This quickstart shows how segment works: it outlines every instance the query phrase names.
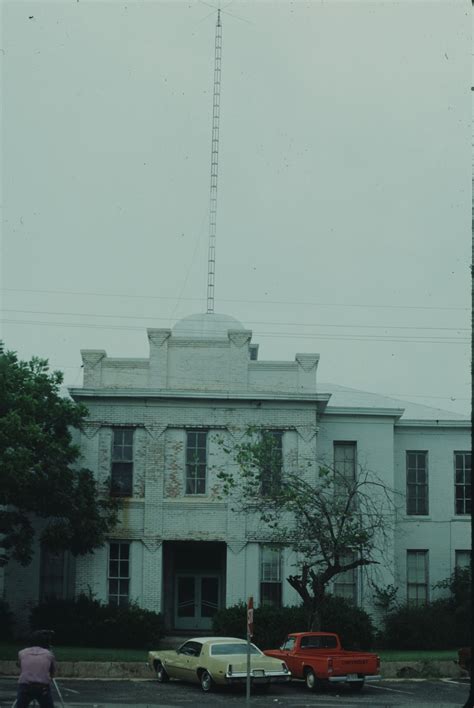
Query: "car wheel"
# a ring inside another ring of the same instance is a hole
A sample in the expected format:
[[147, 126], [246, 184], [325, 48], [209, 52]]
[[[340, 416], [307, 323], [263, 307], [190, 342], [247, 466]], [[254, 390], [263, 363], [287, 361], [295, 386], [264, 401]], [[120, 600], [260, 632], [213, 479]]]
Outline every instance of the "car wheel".
[[161, 662], [156, 662], [154, 666], [155, 666], [155, 668], [156, 678], [159, 683], [163, 683], [169, 681], [169, 676], [165, 669], [164, 668]]
[[364, 685], [364, 681], [362, 680], [363, 681], [353, 682], [349, 682], [349, 688], [357, 692], [361, 691]]
[[306, 686], [309, 690], [313, 691], [317, 690], [318, 686], [318, 680], [313, 670], [308, 668], [305, 672], [305, 680]]
[[205, 670], [201, 673], [200, 677], [200, 681], [202, 689], [205, 692], [209, 692], [213, 690], [214, 686], [214, 682], [209, 672]]

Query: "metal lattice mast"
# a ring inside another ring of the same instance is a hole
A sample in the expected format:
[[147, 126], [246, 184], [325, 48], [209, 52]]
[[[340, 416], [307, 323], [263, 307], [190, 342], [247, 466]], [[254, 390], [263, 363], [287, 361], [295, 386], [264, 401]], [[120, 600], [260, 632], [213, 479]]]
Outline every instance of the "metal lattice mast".
[[220, 103], [221, 73], [222, 31], [220, 13], [220, 8], [217, 13], [217, 18], [215, 40], [214, 88], [213, 97], [212, 133], [211, 150], [211, 170], [210, 193], [209, 230], [208, 263], [207, 300], [207, 313], [214, 313], [215, 258], [217, 203], [218, 167], [219, 133]]

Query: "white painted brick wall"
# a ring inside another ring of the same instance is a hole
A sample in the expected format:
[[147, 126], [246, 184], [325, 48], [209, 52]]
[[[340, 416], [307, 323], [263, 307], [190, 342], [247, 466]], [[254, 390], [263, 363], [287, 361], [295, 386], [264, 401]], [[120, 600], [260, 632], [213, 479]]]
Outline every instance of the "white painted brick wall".
[[[453, 450], [469, 450], [469, 431], [394, 428], [394, 418], [348, 414], [316, 416], [316, 403], [305, 400], [266, 400], [257, 393], [315, 393], [319, 355], [296, 354], [295, 361], [277, 362], [249, 361], [250, 332], [230, 329], [226, 338], [211, 343], [173, 338], [171, 330], [149, 329], [150, 359], [108, 359], [103, 350], [83, 351], [84, 388], [113, 393], [122, 388], [125, 395], [87, 398], [90, 420], [81, 438], [81, 464], [93, 470], [102, 486], [110, 477], [113, 426], [134, 426], [134, 498], [124, 502], [120, 524], [111, 537], [131, 541], [131, 596], [144, 606], [157, 611], [162, 609], [163, 540], [218, 540], [227, 542], [226, 604], [233, 604], [252, 595], [259, 601], [259, 544], [267, 538], [259, 521], [234, 512], [231, 504], [219, 497], [218, 471], [232, 465], [216, 438], [239, 442], [249, 424], [285, 430], [283, 449], [285, 467], [295, 465], [310, 480], [316, 479], [319, 460], [332, 462], [334, 440], [357, 441], [358, 461], [376, 471], [388, 486], [405, 493], [405, 449], [428, 449], [430, 453], [430, 518], [426, 520], [400, 518], [399, 529], [379, 567], [376, 581], [381, 585], [397, 581], [404, 589], [407, 548], [430, 548], [430, 581], [442, 580], [453, 568], [455, 551], [470, 548], [469, 520], [453, 516]], [[185, 429], [192, 427], [209, 429], [207, 494], [202, 497], [185, 496]], [[77, 559], [76, 592], [90, 592], [99, 599], [107, 600], [107, 569], [108, 547]], [[7, 598], [20, 613], [38, 598], [39, 554], [27, 570], [10, 563], [7, 569]], [[253, 400], [197, 398], [197, 394], [210, 391], [256, 393]], [[283, 583], [284, 604], [295, 604], [299, 599], [288, 583]], [[175, 391], [174, 399], [146, 396], [146, 389]], [[284, 553], [284, 575], [294, 572], [294, 557], [289, 551]], [[373, 599], [367, 590], [364, 594], [364, 604], [369, 608]], [[176, 396], [176, 389], [189, 391], [186, 398]]]

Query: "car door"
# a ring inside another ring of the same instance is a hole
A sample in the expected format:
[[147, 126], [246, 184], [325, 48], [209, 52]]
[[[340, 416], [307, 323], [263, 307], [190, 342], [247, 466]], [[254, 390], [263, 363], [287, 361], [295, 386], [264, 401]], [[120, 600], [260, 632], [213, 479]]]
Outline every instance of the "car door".
[[282, 645], [278, 654], [278, 658], [280, 658], [285, 662], [292, 673], [297, 673], [296, 668], [296, 661], [292, 652], [295, 646], [296, 642], [296, 637], [289, 636]]
[[171, 677], [177, 678], [183, 680], [189, 680], [189, 660], [191, 656], [194, 656], [195, 650], [192, 641], [187, 641], [176, 650], [176, 655], [171, 658], [169, 665], [170, 671], [167, 671]]
[[182, 675], [182, 679], [188, 681], [195, 682], [198, 680], [197, 675], [197, 668], [202, 648], [202, 643], [195, 641], [187, 641], [183, 647], [183, 657], [181, 667]]

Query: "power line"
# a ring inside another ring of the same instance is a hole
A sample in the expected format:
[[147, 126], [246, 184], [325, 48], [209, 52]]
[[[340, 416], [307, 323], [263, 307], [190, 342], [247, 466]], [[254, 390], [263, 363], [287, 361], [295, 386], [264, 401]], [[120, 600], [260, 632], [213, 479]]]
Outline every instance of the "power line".
[[[367, 303], [346, 303], [299, 301], [281, 300], [233, 299], [228, 299], [220, 298], [220, 302], [227, 303], [262, 304], [287, 305], [292, 306], [337, 307], [377, 309], [437, 310], [458, 311], [470, 311], [469, 307], [446, 306], [404, 305], [379, 304]], [[38, 289], [8, 288], [0, 288], [3, 292], [34, 293], [86, 296], [132, 299], [143, 299], [172, 301], [176, 301], [176, 296], [167, 296], [100, 292]], [[182, 301], [198, 302], [202, 303], [204, 298], [188, 297], [183, 297]]]
[[[286, 332], [254, 332], [255, 336], [259, 338], [264, 337], [280, 338], [322, 340], [347, 341], [364, 341], [422, 343], [441, 344], [463, 344], [469, 342], [469, 338], [459, 338], [455, 339], [447, 337], [412, 337], [408, 335], [404, 337], [363, 335], [355, 335], [349, 336], [344, 334], [310, 333]], [[103, 330], [134, 331], [143, 332], [143, 327], [106, 324], [79, 323], [56, 322], [33, 320], [21, 320], [1, 319], [0, 322], [7, 324], [26, 325], [35, 325], [70, 328], [87, 328]]]
[[[260, 325], [283, 326], [318, 327], [357, 329], [379, 329], [416, 330], [469, 332], [469, 328], [455, 327], [439, 327], [404, 325], [395, 325], [351, 324], [315, 323], [276, 321], [263, 321], [249, 320], [248, 324]], [[170, 317], [164, 317], [132, 315], [101, 314], [97, 313], [84, 313], [57, 311], [43, 311], [4, 308], [2, 312], [11, 313], [36, 314], [58, 316], [88, 317], [118, 319], [136, 320], [169, 321]]]

